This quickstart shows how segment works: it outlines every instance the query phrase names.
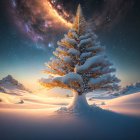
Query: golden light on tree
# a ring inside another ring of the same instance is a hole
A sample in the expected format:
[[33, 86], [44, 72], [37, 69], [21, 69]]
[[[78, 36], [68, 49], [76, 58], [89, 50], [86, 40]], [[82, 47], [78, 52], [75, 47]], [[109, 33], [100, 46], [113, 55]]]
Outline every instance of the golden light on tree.
[[[104, 49], [97, 40], [96, 41], [97, 37], [94, 33], [93, 34], [87, 25], [83, 15], [82, 12], [80, 5], [78, 7], [76, 16], [71, 29], [70, 29], [68, 33], [61, 41], [62, 42], [58, 42], [58, 47], [54, 52], [54, 57], [46, 64], [47, 68], [44, 73], [48, 73], [51, 77], [47, 79], [44, 79], [40, 80], [40, 84], [47, 88], [62, 87], [60, 88], [70, 89], [74, 91], [74, 94], [77, 99], [73, 99], [76, 101], [80, 99], [81, 101], [79, 102], [83, 102], [87, 104], [86, 100], [85, 99], [85, 94], [89, 92], [93, 91], [97, 89], [110, 90], [114, 90], [120, 88], [117, 84], [120, 80], [111, 73], [116, 71], [113, 67], [112, 69], [112, 63], [108, 60], [106, 55], [104, 53]], [[77, 104], [76, 106], [72, 106], [72, 108], [77, 108]]]

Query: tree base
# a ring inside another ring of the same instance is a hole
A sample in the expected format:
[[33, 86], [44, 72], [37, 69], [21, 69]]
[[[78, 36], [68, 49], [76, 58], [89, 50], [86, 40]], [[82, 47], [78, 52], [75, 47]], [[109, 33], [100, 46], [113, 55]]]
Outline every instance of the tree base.
[[67, 107], [63, 107], [58, 110], [58, 112], [71, 112], [75, 113], [86, 112], [91, 110], [91, 108], [87, 102], [85, 94], [79, 95], [77, 95], [79, 94], [74, 92], [73, 94], [74, 94], [73, 100], [71, 104]]

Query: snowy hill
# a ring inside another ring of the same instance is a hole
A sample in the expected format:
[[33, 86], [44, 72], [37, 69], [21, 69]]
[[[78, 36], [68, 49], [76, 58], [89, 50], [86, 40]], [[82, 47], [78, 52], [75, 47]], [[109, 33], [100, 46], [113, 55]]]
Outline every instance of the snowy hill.
[[31, 92], [29, 90], [24, 87], [24, 85], [19, 82], [10, 75], [7, 76], [1, 80], [0, 81], [0, 91], [4, 93], [12, 93], [16, 91], [19, 91], [22, 92], [20, 91], [25, 92], [23, 91], [27, 92]]
[[118, 97], [119, 98], [109, 99], [111, 100], [106, 100], [104, 103], [104, 105], [101, 105], [102, 108], [107, 109], [120, 113], [125, 114], [136, 115], [140, 116], [140, 92], [138, 92], [136, 93], [130, 94]]
[[117, 92], [113, 92], [101, 90], [95, 90], [94, 92], [88, 93], [87, 97], [89, 97], [89, 101], [91, 101], [97, 99], [110, 99], [115, 98], [126, 95], [131, 94], [133, 94], [137, 92], [140, 92], [140, 82], [138, 82], [135, 84], [127, 85], [126, 87], [122, 88]]
[[114, 96], [119, 96], [126, 95], [138, 92], [140, 92], [140, 82], [138, 82], [135, 84], [127, 85], [126, 87], [122, 88], [119, 92], [111, 94]]
[[[29, 138], [35, 140], [46, 138], [47, 139], [57, 139], [66, 140], [64, 139], [70, 140], [75, 139], [84, 140], [88, 139], [103, 140], [140, 140], [140, 134], [139, 132], [140, 128], [140, 118], [139, 120], [140, 113], [139, 109], [140, 97], [140, 93], [136, 93], [119, 97], [118, 98], [105, 100], [106, 105], [102, 105], [101, 107], [108, 110], [103, 110], [97, 107], [95, 111], [84, 114], [79, 114], [81, 115], [76, 114], [58, 113], [55, 111], [61, 106], [62, 108], [62, 103], [70, 103], [69, 98], [61, 100], [57, 98], [45, 99], [46, 103], [41, 99], [39, 99], [43, 102], [38, 102], [34, 103], [30, 101], [25, 100], [25, 102], [21, 105], [22, 101], [16, 104], [17, 100], [13, 102], [15, 104], [5, 104], [9, 102], [0, 103], [0, 123], [2, 127], [1, 137], [8, 140], [13, 139], [21, 134], [25, 136], [20, 138], [20, 140], [28, 139]], [[9, 136], [4, 134], [6, 133], [3, 133], [8, 131]], [[4, 95], [13, 97], [7, 94]], [[36, 100], [39, 100], [37, 96]], [[122, 114], [128, 114], [126, 115], [120, 115]], [[16, 129], [10, 129], [14, 127]], [[41, 137], [38, 137], [40, 133]], [[133, 114], [134, 116], [129, 116]], [[32, 96], [32, 100], [34, 99]], [[93, 104], [93, 102], [90, 103]], [[9, 126], [10, 123], [10, 128]]]
[[0, 79], [0, 84], [3, 88], [14, 89], [12, 88], [17, 88], [23, 90], [25, 90], [24, 86], [16, 80], [10, 75], [7, 76], [1, 80]]

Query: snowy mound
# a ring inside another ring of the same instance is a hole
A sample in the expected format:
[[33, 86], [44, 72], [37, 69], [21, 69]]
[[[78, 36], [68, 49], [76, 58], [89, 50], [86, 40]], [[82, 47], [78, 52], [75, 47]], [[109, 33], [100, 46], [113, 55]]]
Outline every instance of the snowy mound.
[[74, 97], [73, 97], [74, 99], [69, 106], [65, 107], [62, 107], [58, 110], [56, 111], [59, 113], [74, 113], [78, 114], [77, 113], [79, 114], [84, 113], [85, 115], [85, 113], [100, 112], [102, 109], [94, 104], [93, 105], [89, 105], [86, 99], [85, 94], [83, 94], [80, 96], [76, 93], [74, 93]]
[[1, 91], [3, 89], [4, 92], [4, 89], [13, 90], [15, 89], [28, 91], [24, 86], [24, 85], [20, 83], [16, 80], [10, 75], [7, 76], [1, 80], [0, 79], [0, 83]]
[[105, 109], [107, 109], [120, 113], [127, 114], [136, 115], [140, 115], [140, 92], [138, 92], [136, 93], [127, 95], [118, 97], [118, 98], [111, 99], [106, 101], [105, 104], [106, 105], [101, 106]]
[[109, 105], [111, 103], [112, 105], [116, 105], [129, 104], [127, 103], [131, 104], [134, 104], [139, 103], [140, 105], [140, 92], [139, 92], [132, 94], [123, 96], [109, 100], [108, 101]]
[[138, 82], [135, 84], [127, 85], [126, 87], [122, 88], [119, 92], [111, 94], [114, 96], [118, 96], [130, 94], [138, 92], [140, 92], [140, 82]]
[[92, 105], [87, 106], [87, 108], [81, 109], [83, 108], [79, 109], [81, 108], [75, 108], [74, 105], [71, 109], [71, 107], [62, 107], [55, 112], [57, 112], [61, 114], [61, 113], [74, 114], [87, 114], [85, 113], [91, 114], [97, 112], [105, 111], [103, 109], [98, 106], [94, 104]]

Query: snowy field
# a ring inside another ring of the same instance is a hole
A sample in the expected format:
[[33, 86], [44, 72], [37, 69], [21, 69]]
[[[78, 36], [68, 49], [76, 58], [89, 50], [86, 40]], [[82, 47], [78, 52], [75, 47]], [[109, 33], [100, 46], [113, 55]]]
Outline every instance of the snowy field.
[[92, 106], [92, 110], [85, 112], [77, 113], [63, 112], [57, 111], [62, 107], [67, 107], [72, 101], [72, 92], [66, 90], [62, 90], [57, 88], [49, 91], [43, 90], [38, 90], [35, 92], [31, 92], [28, 90], [21, 84], [10, 76], [8, 76], [0, 81], [0, 140], [65, 140], [95, 140], [140, 140], [140, 97], [139, 86], [128, 87], [130, 90], [123, 89], [126, 93], [115, 94], [115, 96], [107, 92], [95, 91], [97, 92], [87, 94], [87, 99], [88, 103]]
[[93, 106], [93, 111], [79, 114], [65, 113], [58, 113], [57, 111], [60, 107], [64, 107], [68, 105], [72, 101], [72, 97], [54, 97], [40, 96], [40, 94], [35, 94], [15, 89], [13, 92], [13, 94], [0, 92], [0, 140], [42, 140], [47, 139], [51, 140], [55, 139], [60, 140], [66, 139], [75, 140], [85, 140], [89, 139], [102, 140], [139, 140], [140, 138], [140, 92], [119, 97], [115, 98], [110, 97], [110, 96], [102, 98], [97, 97], [91, 98], [91, 94], [87, 95], [89, 105], [95, 104], [100, 107]]

